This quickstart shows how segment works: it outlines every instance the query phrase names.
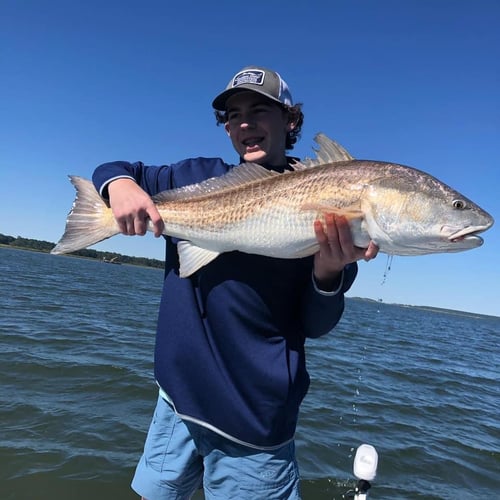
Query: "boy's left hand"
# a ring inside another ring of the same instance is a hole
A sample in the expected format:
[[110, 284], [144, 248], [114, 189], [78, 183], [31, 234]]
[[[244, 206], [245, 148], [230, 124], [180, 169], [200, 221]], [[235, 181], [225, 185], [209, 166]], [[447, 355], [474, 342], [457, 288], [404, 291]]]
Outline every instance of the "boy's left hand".
[[372, 240], [367, 248], [359, 248], [354, 245], [350, 227], [346, 217], [332, 214], [325, 214], [325, 229], [321, 221], [316, 220], [314, 224], [315, 234], [320, 247], [314, 258], [314, 277], [319, 287], [323, 290], [327, 290], [334, 289], [333, 285], [346, 265], [362, 259], [368, 261], [376, 257], [379, 250], [376, 244]]

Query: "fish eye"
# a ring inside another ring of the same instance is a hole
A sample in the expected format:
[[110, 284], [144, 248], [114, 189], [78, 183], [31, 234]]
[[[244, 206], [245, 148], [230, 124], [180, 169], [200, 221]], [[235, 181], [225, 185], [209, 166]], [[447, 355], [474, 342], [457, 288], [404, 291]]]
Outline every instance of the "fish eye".
[[461, 210], [462, 209], [466, 208], [466, 204], [465, 201], [458, 199], [454, 200], [453, 200], [452, 204], [454, 208]]

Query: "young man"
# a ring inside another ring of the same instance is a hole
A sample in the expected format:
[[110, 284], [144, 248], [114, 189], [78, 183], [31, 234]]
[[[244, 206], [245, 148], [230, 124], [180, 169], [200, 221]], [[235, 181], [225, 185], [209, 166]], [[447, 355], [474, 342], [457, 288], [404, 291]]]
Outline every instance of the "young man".
[[[357, 272], [356, 260], [375, 258], [378, 249], [371, 243], [367, 250], [354, 247], [346, 218], [326, 215], [324, 225], [318, 220], [313, 227], [321, 250], [316, 255], [300, 259], [279, 259], [236, 252], [225, 253], [187, 279], [179, 278], [176, 238], [166, 237], [165, 279], [158, 321], [155, 352], [155, 375], [161, 393], [132, 486], [146, 500], [189, 498], [202, 484], [207, 499], [300, 499], [298, 474], [293, 441], [300, 404], [308, 389], [309, 377], [306, 370], [304, 345], [306, 337], [317, 337], [330, 331], [340, 319], [344, 306], [344, 294], [351, 286]], [[261, 67], [247, 67], [234, 76], [227, 87], [213, 102], [218, 122], [222, 123], [241, 161], [254, 162], [280, 172], [290, 168], [286, 152], [296, 142], [304, 118], [299, 105], [293, 105], [288, 86], [276, 72]], [[156, 237], [162, 235], [163, 223], [150, 197], [161, 191], [199, 182], [228, 172], [233, 166], [219, 159], [193, 158], [169, 166], [149, 167], [139, 163], [115, 162], [102, 165], [93, 173], [95, 186], [109, 203], [124, 235], [145, 234], [148, 218], [153, 223]]]

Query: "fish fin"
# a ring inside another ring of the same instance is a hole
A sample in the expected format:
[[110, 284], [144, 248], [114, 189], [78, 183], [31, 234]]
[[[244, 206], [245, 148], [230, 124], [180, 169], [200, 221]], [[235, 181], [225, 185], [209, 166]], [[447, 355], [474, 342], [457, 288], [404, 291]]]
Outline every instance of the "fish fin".
[[364, 218], [364, 212], [360, 209], [358, 205], [353, 205], [346, 207], [341, 208], [332, 206], [325, 203], [309, 203], [301, 206], [301, 209], [304, 210], [316, 211], [324, 215], [330, 213], [341, 216], [345, 216], [348, 220], [359, 219]]
[[198, 270], [212, 261], [221, 254], [218, 252], [201, 248], [186, 240], [180, 240], [177, 245], [178, 255], [179, 253], [180, 268], [179, 275], [183, 278], [190, 276]]
[[330, 163], [343, 162], [350, 161], [354, 159], [341, 145], [319, 132], [314, 139], [320, 149], [313, 148], [316, 154], [316, 159], [305, 158], [302, 162], [299, 161], [293, 164], [294, 170], [299, 170]]
[[323, 163], [326, 163], [342, 161], [350, 161], [354, 159], [347, 150], [340, 145], [340, 144], [321, 133], [318, 133], [314, 139], [316, 143], [320, 146], [319, 150], [315, 149], [318, 160]]
[[119, 229], [111, 210], [102, 199], [91, 181], [77, 176], [69, 176], [71, 182], [74, 186], [76, 190], [76, 196], [66, 222], [65, 232], [58, 243], [51, 251], [52, 254], [61, 254], [73, 252], [95, 244], [110, 237], [120, 233]]
[[234, 167], [225, 174], [221, 176], [210, 178], [199, 183], [161, 192], [152, 197], [153, 201], [157, 203], [182, 199], [204, 197], [216, 191], [221, 194], [226, 190], [233, 189], [241, 185], [251, 182], [255, 182], [282, 174], [278, 172], [266, 169], [260, 165], [252, 163], [243, 163]]

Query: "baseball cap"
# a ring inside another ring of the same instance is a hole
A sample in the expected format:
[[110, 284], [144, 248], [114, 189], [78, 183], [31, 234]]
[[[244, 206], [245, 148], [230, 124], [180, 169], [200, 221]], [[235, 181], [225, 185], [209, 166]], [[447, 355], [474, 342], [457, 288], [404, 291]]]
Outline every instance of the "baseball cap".
[[229, 82], [225, 90], [216, 97], [212, 103], [213, 108], [219, 111], [224, 111], [226, 106], [226, 102], [228, 98], [236, 93], [244, 90], [248, 90], [256, 92], [284, 105], [292, 106], [292, 98], [288, 86], [278, 73], [266, 68], [254, 66], [247, 66], [237, 73], [234, 76]]

